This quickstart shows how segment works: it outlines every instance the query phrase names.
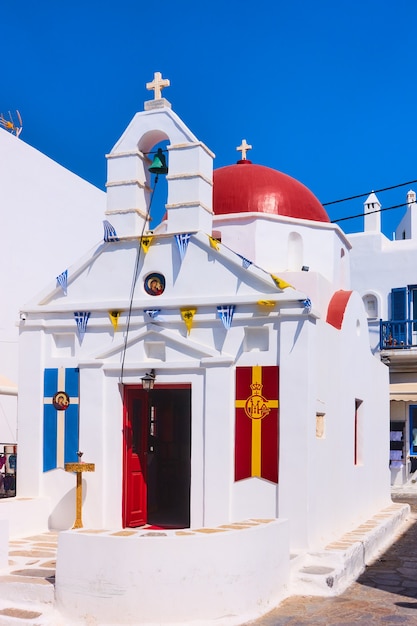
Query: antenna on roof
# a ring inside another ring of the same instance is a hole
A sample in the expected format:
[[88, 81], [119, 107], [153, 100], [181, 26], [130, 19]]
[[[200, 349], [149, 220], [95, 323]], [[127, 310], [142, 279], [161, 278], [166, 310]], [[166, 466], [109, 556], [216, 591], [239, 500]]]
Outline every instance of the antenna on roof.
[[16, 124], [12, 115], [9, 110], [9, 119], [6, 119], [2, 113], [0, 113], [0, 126], [17, 136], [18, 138], [23, 128], [23, 124], [20, 112], [16, 109], [16, 115], [18, 120], [18, 124]]

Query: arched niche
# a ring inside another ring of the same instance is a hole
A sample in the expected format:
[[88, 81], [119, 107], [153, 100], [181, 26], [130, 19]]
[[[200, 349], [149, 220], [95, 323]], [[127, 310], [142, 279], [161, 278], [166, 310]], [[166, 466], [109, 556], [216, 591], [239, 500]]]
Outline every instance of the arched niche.
[[304, 246], [302, 236], [298, 233], [294, 231], [289, 233], [288, 240], [288, 269], [295, 271], [300, 271], [303, 265], [303, 252]]
[[379, 318], [379, 299], [377, 295], [373, 293], [366, 293], [362, 298], [368, 319], [375, 319]]

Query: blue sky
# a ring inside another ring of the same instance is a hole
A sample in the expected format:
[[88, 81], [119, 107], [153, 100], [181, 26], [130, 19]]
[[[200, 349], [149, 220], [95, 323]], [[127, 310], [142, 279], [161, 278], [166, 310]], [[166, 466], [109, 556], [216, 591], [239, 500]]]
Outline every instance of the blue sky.
[[[0, 99], [0, 112], [20, 110], [24, 128], [20, 138], [104, 190], [106, 175], [106, 156], [134, 115], [152, 95], [144, 87], [158, 70], [172, 82], [163, 94], [186, 124], [216, 155], [215, 167], [232, 164], [239, 156], [235, 149], [244, 137], [254, 147], [248, 156], [252, 161], [281, 170], [306, 184], [323, 203], [416, 179], [417, 54], [415, 36], [417, 25], [417, 2], [413, 0], [233, 0], [144, 2], [140, 0], [68, 0], [0, 1], [2, 12], [0, 47], [2, 61]], [[364, 197], [354, 201], [326, 207], [331, 220], [363, 212]], [[384, 208], [404, 202], [408, 186], [378, 195]], [[404, 209], [382, 212], [383, 232], [390, 236]], [[362, 218], [339, 223], [346, 232], [362, 230]]]

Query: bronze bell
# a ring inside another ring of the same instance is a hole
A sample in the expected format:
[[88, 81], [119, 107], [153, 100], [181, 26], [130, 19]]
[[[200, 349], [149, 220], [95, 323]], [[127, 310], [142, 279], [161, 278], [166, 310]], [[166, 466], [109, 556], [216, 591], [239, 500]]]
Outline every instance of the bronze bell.
[[161, 174], [168, 174], [168, 168], [166, 164], [166, 158], [161, 148], [158, 148], [157, 152], [154, 157], [153, 161], [149, 169], [150, 172], [156, 174], [156, 175]]

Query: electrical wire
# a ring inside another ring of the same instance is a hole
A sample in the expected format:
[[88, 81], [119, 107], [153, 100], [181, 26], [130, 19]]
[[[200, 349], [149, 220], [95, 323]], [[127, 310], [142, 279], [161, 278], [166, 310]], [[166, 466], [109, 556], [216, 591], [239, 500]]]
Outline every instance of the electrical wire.
[[322, 206], [326, 206], [351, 200], [356, 199], [370, 195], [372, 193], [379, 193], [412, 184], [417, 183], [417, 180], [413, 180], [407, 182], [401, 183], [396, 185], [375, 190], [369, 191], [365, 193], [352, 196], [345, 198], [340, 199], [325, 203], [322, 203]]
[[130, 297], [125, 337], [122, 359], [120, 378], [119, 380], [122, 385], [123, 383], [124, 367], [127, 348], [128, 337], [130, 328], [130, 324], [133, 306], [134, 295], [138, 273], [140, 259], [142, 246], [141, 247], [141, 242], [149, 218], [153, 199], [157, 183], [159, 178], [157, 173], [155, 180], [153, 189], [149, 205], [143, 225], [141, 234], [138, 241], [138, 245], [137, 254], [133, 276]]
[[377, 209], [373, 211], [369, 211], [365, 213], [362, 213], [346, 217], [340, 218], [339, 219], [331, 220], [331, 223], [336, 223], [347, 220], [361, 217], [374, 213], [376, 213], [390, 210], [406, 206], [410, 206], [408, 202], [407, 202], [389, 207]]

